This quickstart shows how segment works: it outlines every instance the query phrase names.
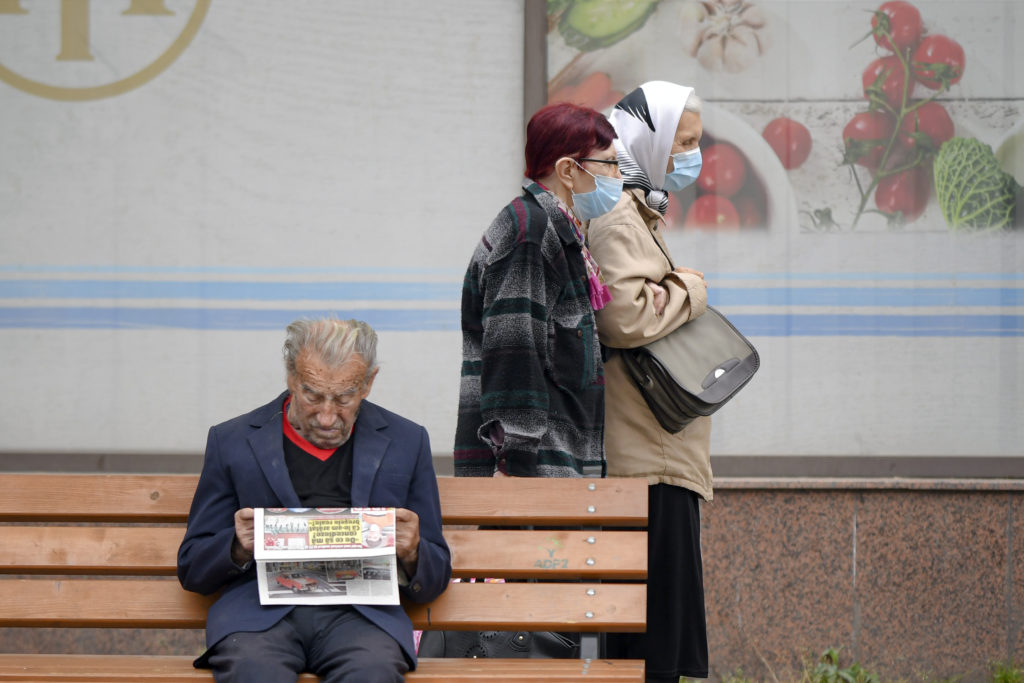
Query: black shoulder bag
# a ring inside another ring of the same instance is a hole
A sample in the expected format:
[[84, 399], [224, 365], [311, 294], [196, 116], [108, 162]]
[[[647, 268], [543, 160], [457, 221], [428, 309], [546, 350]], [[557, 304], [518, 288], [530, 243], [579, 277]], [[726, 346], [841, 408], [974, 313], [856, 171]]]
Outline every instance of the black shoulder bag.
[[[759, 356], [753, 345], [717, 310], [709, 305], [702, 315], [681, 325], [663, 338], [637, 348], [620, 350], [625, 366], [660, 425], [668, 432], [677, 433], [696, 418], [713, 414], [749, 382], [759, 367]], [[673, 268], [671, 259], [652, 233], [653, 239]]]

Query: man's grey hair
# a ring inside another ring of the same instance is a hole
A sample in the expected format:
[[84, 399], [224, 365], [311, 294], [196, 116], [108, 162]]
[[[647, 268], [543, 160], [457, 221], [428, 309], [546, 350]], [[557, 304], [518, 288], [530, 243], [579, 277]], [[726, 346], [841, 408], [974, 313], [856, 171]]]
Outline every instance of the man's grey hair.
[[703, 111], [703, 102], [699, 96], [695, 92], [691, 92], [685, 103], [683, 110], [685, 112], [691, 112], [700, 115]]
[[287, 327], [287, 334], [283, 349], [283, 353], [286, 369], [289, 375], [295, 375], [297, 358], [304, 352], [314, 353], [323, 362], [331, 367], [340, 367], [352, 358], [357, 353], [367, 365], [366, 376], [367, 381], [378, 368], [376, 357], [377, 335], [368, 323], [356, 319], [342, 320], [332, 317], [315, 319], [298, 319]]

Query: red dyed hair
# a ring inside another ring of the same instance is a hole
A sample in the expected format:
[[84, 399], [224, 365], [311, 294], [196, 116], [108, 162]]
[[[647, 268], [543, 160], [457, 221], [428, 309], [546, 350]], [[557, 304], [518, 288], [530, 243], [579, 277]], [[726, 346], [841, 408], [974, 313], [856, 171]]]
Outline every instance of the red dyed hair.
[[526, 176], [534, 180], [545, 177], [553, 171], [555, 162], [562, 157], [578, 158], [584, 157], [593, 150], [605, 150], [617, 136], [615, 130], [605, 116], [593, 109], [565, 102], [544, 106], [532, 116], [527, 126], [527, 136], [525, 150]]

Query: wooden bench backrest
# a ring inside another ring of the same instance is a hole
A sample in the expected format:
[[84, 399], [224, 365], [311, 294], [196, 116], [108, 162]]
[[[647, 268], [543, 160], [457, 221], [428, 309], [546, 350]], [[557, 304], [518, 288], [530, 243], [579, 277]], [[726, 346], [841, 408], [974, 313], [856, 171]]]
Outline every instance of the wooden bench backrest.
[[[445, 524], [561, 525], [647, 526], [646, 489], [642, 481], [627, 479], [582, 479], [464, 478], [442, 477], [438, 479], [443, 513]], [[0, 522], [26, 521], [97, 522], [152, 522], [185, 523], [198, 479], [196, 475], [60, 474], [0, 474]]]
[[[440, 478], [442, 512], [446, 525], [537, 526], [539, 530], [447, 528], [455, 577], [532, 579], [522, 583], [457, 583], [431, 605], [406, 605], [416, 627], [426, 629], [643, 631], [645, 622], [646, 533], [615, 527], [646, 527], [647, 484], [645, 480], [493, 479]], [[186, 475], [110, 475], [0, 474], [0, 521], [3, 535], [0, 569], [0, 626], [37, 626], [202, 628], [211, 598], [184, 592], [175, 580], [176, 553], [198, 477]], [[598, 583], [608, 578], [627, 583]]]

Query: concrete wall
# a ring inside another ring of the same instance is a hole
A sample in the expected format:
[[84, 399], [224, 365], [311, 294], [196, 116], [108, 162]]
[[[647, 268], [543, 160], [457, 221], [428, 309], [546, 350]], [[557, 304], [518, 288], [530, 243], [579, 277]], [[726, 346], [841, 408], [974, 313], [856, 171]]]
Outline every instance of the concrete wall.
[[4, 137], [0, 173], [0, 368], [5, 386], [21, 388], [0, 401], [0, 452], [140, 453], [188, 454], [202, 451], [208, 427], [270, 400], [285, 387], [280, 352], [285, 324], [300, 316], [329, 313], [366, 319], [381, 331], [381, 369], [373, 399], [428, 426], [436, 448], [451, 451], [460, 359], [458, 308], [462, 273], [480, 233], [519, 189], [523, 165], [523, 2], [397, 1], [386, 2], [157, 0], [170, 14], [124, 15], [130, 1], [19, 0], [0, 2], [0, 107]]

